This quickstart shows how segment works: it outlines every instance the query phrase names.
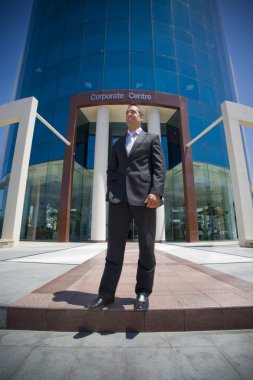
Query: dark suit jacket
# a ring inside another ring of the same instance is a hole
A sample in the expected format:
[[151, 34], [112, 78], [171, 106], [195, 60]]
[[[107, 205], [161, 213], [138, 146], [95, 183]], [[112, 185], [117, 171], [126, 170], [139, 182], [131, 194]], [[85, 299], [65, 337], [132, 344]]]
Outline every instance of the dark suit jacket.
[[150, 193], [159, 194], [162, 200], [164, 191], [165, 169], [164, 158], [159, 136], [142, 131], [136, 139], [128, 158], [125, 146], [126, 136], [120, 137], [113, 145], [111, 155], [109, 161], [107, 173], [107, 193], [106, 200], [115, 204], [120, 203], [126, 194], [130, 205], [139, 206], [144, 206], [146, 198]]

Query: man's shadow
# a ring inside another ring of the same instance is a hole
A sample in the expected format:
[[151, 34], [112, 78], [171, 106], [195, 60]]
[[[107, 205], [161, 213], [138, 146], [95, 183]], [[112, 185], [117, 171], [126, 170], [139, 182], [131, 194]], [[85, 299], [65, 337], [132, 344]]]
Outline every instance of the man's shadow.
[[[82, 292], [78, 291], [64, 290], [65, 291], [60, 291], [53, 293], [53, 301], [56, 302], [63, 302], [74, 305], [81, 306], [88, 310], [88, 305], [91, 304], [94, 299], [97, 298], [97, 294], [91, 293]], [[112, 304], [108, 306], [108, 309], [118, 309], [123, 310], [127, 309], [131, 310], [131, 308], [126, 308], [126, 306], [133, 305], [134, 305], [135, 299], [133, 298], [129, 298], [115, 297], [115, 302]]]

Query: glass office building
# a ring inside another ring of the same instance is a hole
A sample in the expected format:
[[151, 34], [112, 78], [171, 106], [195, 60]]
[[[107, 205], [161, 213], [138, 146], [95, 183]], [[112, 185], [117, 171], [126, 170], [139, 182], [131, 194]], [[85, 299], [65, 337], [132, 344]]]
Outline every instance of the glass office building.
[[[145, 115], [143, 129], [148, 130], [150, 110], [155, 108], [158, 113], [161, 139], [164, 151], [167, 172], [166, 177], [164, 216], [165, 220], [165, 240], [170, 241], [187, 241], [187, 226], [191, 219], [185, 197], [190, 188], [184, 175], [182, 139], [182, 115], [176, 102], [185, 99], [187, 119], [186, 126], [190, 140], [195, 137], [221, 115], [220, 104], [226, 100], [235, 100], [218, 1], [212, 0], [40, 0], [34, 2], [29, 32], [18, 87], [17, 98], [34, 96], [39, 102], [38, 112], [65, 137], [72, 130], [74, 149], [74, 159], [71, 175], [69, 194], [70, 200], [68, 216], [60, 212], [64, 199], [65, 183], [63, 179], [68, 170], [64, 162], [67, 156], [65, 144], [37, 120], [34, 134], [22, 221], [21, 239], [34, 240], [38, 239], [59, 240], [59, 227], [65, 217], [70, 241], [92, 240], [92, 227], [94, 196], [95, 152], [98, 114], [100, 107], [108, 111], [108, 136], [105, 142], [108, 153], [114, 140], [125, 133], [126, 127], [124, 121], [126, 105], [132, 100], [142, 105]], [[223, 125], [221, 123], [191, 147], [194, 187], [195, 216], [199, 239], [207, 240], [220, 239], [235, 239], [237, 235], [228, 159]], [[1, 174], [1, 199], [3, 212], [10, 165], [5, 164]], [[134, 224], [129, 233], [129, 239], [137, 238]], [[11, 153], [5, 161], [9, 164]], [[106, 154], [100, 161], [108, 159]], [[13, 145], [12, 137], [9, 151]]]

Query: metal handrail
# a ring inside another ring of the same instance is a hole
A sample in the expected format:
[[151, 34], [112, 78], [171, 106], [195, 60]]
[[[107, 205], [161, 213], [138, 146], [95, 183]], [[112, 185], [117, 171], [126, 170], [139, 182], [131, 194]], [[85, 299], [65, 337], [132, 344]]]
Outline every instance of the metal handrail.
[[223, 118], [221, 115], [220, 117], [204, 130], [192, 140], [186, 144], [187, 149], [188, 148], [194, 143], [198, 140], [204, 135], [212, 129], [223, 120]]
[[40, 115], [37, 113], [36, 112], [36, 117], [46, 126], [55, 134], [67, 145], [69, 146], [72, 144], [67, 140], [53, 127]]

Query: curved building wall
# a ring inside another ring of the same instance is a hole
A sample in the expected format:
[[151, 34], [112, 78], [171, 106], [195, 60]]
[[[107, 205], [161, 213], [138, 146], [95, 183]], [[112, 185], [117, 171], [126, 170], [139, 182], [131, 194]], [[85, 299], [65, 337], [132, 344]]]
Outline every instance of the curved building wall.
[[[74, 94], [94, 91], [128, 89], [160, 92], [181, 95], [187, 98], [191, 139], [221, 115], [220, 104], [225, 100], [235, 100], [231, 84], [230, 71], [223, 34], [218, 4], [216, 0], [61, 0], [40, 0], [35, 2], [18, 90], [17, 98], [33, 96], [39, 100], [38, 112], [62, 134], [66, 137], [70, 96]], [[60, 140], [37, 121], [36, 125], [30, 162], [31, 167], [26, 194], [26, 203], [21, 238], [41, 238], [39, 233], [32, 231], [29, 237], [28, 229], [36, 218], [33, 230], [38, 229], [39, 219], [46, 239], [57, 238], [57, 227], [51, 232], [58, 211], [62, 168], [65, 146]], [[221, 213], [227, 213], [230, 226], [222, 227], [224, 238], [235, 238], [233, 201], [231, 196], [227, 154], [223, 126], [219, 125], [192, 147], [195, 175], [198, 218], [200, 230], [205, 213], [209, 218], [204, 224], [207, 231], [214, 215], [209, 213], [208, 208], [221, 208], [225, 197], [228, 205]], [[84, 197], [86, 211], [90, 201], [92, 166], [92, 132], [84, 142], [89, 152], [85, 166], [82, 160], [76, 161], [73, 189], [73, 194], [80, 198]], [[169, 208], [173, 209], [174, 192], [168, 190], [173, 183], [182, 183], [182, 176], [177, 180], [175, 176], [170, 180], [171, 173], [177, 169], [168, 167], [168, 183], [167, 190], [171, 197]], [[167, 233], [167, 240], [177, 240], [173, 225], [180, 217], [166, 215], [166, 224], [171, 223]], [[87, 125], [85, 120], [79, 123], [85, 125], [86, 130], [94, 129], [93, 125]], [[34, 219], [37, 211], [35, 205], [45, 210]], [[184, 240], [184, 231], [181, 230], [178, 240]], [[179, 213], [183, 213], [183, 201], [181, 198], [180, 209]], [[52, 162], [56, 163], [58, 170], [56, 175]], [[89, 233], [85, 233], [82, 239], [89, 239]], [[80, 164], [84, 169], [84, 173], [80, 174]], [[80, 188], [86, 188], [85, 193], [80, 193]], [[84, 178], [89, 178], [87, 188]], [[214, 212], [219, 220], [219, 210]], [[87, 212], [87, 221], [92, 217]], [[89, 221], [85, 228], [90, 229]], [[227, 191], [226, 196], [219, 195]], [[79, 143], [78, 150], [83, 146]], [[214, 167], [218, 168], [215, 175]], [[45, 229], [51, 231], [48, 235]]]

